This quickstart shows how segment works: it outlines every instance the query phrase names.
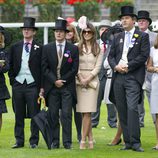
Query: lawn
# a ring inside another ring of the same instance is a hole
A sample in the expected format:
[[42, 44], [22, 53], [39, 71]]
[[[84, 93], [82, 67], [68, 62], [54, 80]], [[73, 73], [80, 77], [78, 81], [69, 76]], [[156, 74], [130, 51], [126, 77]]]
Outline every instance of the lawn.
[[11, 146], [15, 143], [14, 134], [14, 115], [12, 110], [11, 101], [10, 99], [8, 102], [7, 100], [8, 106], [8, 113], [3, 115], [3, 125], [2, 129], [0, 133], [0, 158], [57, 158], [55, 157], [64, 158], [145, 158], [143, 157], [148, 158], [148, 157], [153, 158], [158, 158], [158, 152], [153, 150], [152, 149], [152, 148], [155, 144], [155, 138], [156, 140], [155, 134], [155, 130], [150, 114], [148, 105], [146, 99], [145, 102], [145, 107], [146, 111], [145, 120], [145, 127], [141, 129], [141, 134], [142, 146], [145, 150], [145, 152], [143, 153], [139, 153], [132, 151], [119, 151], [119, 148], [122, 148], [122, 144], [114, 147], [110, 147], [106, 145], [112, 140], [112, 139], [116, 132], [116, 129], [113, 129], [109, 127], [106, 120], [107, 116], [106, 106], [102, 103], [101, 112], [101, 117], [99, 126], [97, 128], [93, 129], [94, 137], [96, 141], [96, 143], [93, 150], [81, 150], [79, 149], [79, 145], [76, 138], [76, 132], [75, 127], [73, 122], [73, 148], [70, 150], [65, 150], [61, 145], [61, 148], [57, 150], [47, 150], [45, 143], [41, 135], [40, 138], [39, 147], [36, 149], [30, 149], [29, 146], [29, 138], [30, 134], [29, 127], [29, 121], [31, 120], [26, 119], [25, 132], [25, 147], [21, 149], [11, 149]]

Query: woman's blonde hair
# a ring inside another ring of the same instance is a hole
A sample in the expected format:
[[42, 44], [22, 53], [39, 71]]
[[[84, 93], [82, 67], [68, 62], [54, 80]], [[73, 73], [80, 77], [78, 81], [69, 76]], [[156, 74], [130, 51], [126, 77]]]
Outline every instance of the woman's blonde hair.
[[[90, 23], [87, 23], [87, 29], [88, 27], [91, 31], [93, 35], [90, 41], [91, 45], [91, 51], [94, 56], [96, 56], [100, 53], [100, 49], [99, 45], [96, 40], [97, 40], [97, 36], [95, 27]], [[83, 34], [84, 30], [82, 30], [80, 34], [80, 37], [81, 39], [79, 43], [79, 52], [82, 56], [83, 54], [83, 46], [85, 46], [86, 51], [88, 51], [87, 44], [86, 46], [86, 41], [83, 36]]]
[[5, 46], [5, 41], [4, 43], [5, 39], [3, 33], [0, 32], [0, 48], [4, 48]]
[[67, 29], [72, 32], [74, 33], [73, 39], [71, 39], [71, 42], [74, 43], [78, 43], [79, 41], [79, 36], [77, 30], [75, 26], [71, 24], [68, 24]]
[[157, 49], [158, 49], [158, 34], [154, 43], [154, 48]]

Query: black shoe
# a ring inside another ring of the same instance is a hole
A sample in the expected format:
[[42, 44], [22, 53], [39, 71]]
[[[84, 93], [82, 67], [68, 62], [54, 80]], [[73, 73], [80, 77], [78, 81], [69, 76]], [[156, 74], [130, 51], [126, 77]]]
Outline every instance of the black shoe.
[[113, 125], [109, 124], [109, 127], [112, 128], [117, 128], [117, 125]]
[[133, 151], [140, 152], [144, 152], [144, 149], [140, 147], [135, 149], [134, 147], [133, 150]]
[[24, 147], [24, 144], [19, 144], [17, 143], [13, 145], [12, 148], [13, 149], [20, 148]]
[[59, 144], [55, 143], [52, 143], [51, 145], [51, 149], [58, 149], [59, 148]]
[[77, 138], [78, 142], [82, 141], [81, 140], [81, 135], [78, 135]]
[[38, 147], [38, 145], [36, 144], [30, 144], [30, 148], [34, 149]]
[[118, 139], [120, 140], [116, 143], [112, 143], [106, 144], [109, 146], [114, 146], [119, 145], [122, 141], [122, 139]]
[[120, 149], [118, 150], [129, 150], [133, 148], [129, 147], [126, 146]]
[[140, 124], [140, 126], [139, 124], [140, 128], [146, 127], [143, 125], [145, 124]]
[[67, 149], [71, 149], [71, 144], [69, 143], [65, 144], [64, 143], [64, 148]]
[[92, 128], [97, 128], [97, 125], [92, 125]]

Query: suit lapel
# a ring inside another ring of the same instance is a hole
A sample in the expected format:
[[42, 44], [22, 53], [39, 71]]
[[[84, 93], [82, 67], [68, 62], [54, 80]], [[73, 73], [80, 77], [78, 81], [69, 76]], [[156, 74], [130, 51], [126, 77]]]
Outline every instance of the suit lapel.
[[119, 46], [121, 54], [122, 54], [123, 50], [124, 43], [125, 33], [126, 32], [122, 32], [120, 35], [119, 41], [120, 39], [119, 44]]
[[23, 41], [21, 41], [17, 47], [16, 50], [16, 57], [19, 64], [20, 66], [21, 64], [22, 59], [23, 45]]
[[123, 52], [123, 48], [125, 36], [125, 32], [122, 32], [119, 39], [120, 39], [119, 44], [121, 52]]
[[66, 62], [67, 62], [68, 58], [67, 56], [66, 58], [64, 54], [67, 54], [68, 49], [69, 51], [68, 44], [66, 41], [65, 50], [64, 48], [63, 58], [61, 66], [62, 68]]
[[[36, 44], [34, 40], [33, 40], [30, 52], [30, 56], [29, 60], [32, 60], [35, 54], [36, 54], [38, 50], [37, 46], [38, 48], [38, 44]], [[35, 47], [36, 45], [36, 49]]]
[[57, 68], [58, 62], [57, 50], [56, 46], [56, 42], [52, 43], [52, 44], [50, 48], [51, 49], [50, 53], [51, 51], [50, 58], [52, 58], [52, 62], [53, 60], [52, 64], [55, 65], [56, 69]]
[[[132, 44], [131, 44], [131, 47], [129, 47], [128, 53], [131, 52], [132, 49], [133, 49], [133, 47], [134, 47], [137, 41], [137, 40], [140, 35], [139, 35], [139, 32], [135, 29], [134, 33], [132, 38], [131, 41], [133, 41], [133, 43], [131, 42]], [[137, 35], [139, 36], [137, 37]], [[134, 40], [134, 41], [133, 40]]]

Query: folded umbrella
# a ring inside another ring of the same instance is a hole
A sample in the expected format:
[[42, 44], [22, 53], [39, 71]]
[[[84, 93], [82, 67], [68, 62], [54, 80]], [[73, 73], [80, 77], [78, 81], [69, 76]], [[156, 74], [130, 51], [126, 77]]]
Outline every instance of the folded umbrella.
[[43, 137], [45, 141], [48, 148], [49, 149], [51, 149], [52, 139], [52, 126], [51, 126], [52, 124], [50, 115], [48, 110], [47, 110], [44, 97], [39, 97], [38, 100], [39, 103], [41, 99], [41, 103], [43, 103], [43, 108], [38, 114], [33, 117], [33, 118], [39, 129], [42, 134]]

